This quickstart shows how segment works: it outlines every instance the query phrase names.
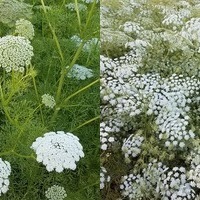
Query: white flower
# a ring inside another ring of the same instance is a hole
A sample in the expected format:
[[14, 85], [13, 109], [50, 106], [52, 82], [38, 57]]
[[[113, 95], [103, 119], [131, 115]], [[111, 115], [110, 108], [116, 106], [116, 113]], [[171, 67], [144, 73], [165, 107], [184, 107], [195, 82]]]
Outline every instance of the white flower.
[[100, 1], [98, 0], [82, 0], [82, 2], [87, 3], [87, 4], [95, 2], [98, 3]]
[[43, 96], [42, 94], [42, 103], [46, 106], [50, 108], [53, 108], [56, 104], [54, 97], [48, 94], [44, 94]]
[[13, 69], [14, 71], [18, 71], [23, 72], [25, 67], [26, 67], [31, 63], [31, 59], [33, 55], [33, 48], [31, 45], [29, 40], [23, 37], [19, 36], [13, 36], [10, 35], [0, 38], [0, 67], [4, 68], [7, 72], [9, 72]]
[[17, 20], [21, 18], [25, 18], [30, 19], [32, 15], [32, 5], [28, 4], [24, 3], [26, 2], [15, 0], [1, 0], [0, 3], [0, 22], [1, 22], [10, 26], [13, 26]]
[[66, 197], [67, 197], [66, 191], [65, 191], [64, 187], [63, 187], [56, 185], [51, 186], [53, 187], [47, 188], [49, 189], [45, 192], [45, 196], [50, 200], [62, 200]]
[[[65, 5], [67, 9], [72, 10], [70, 11], [75, 11], [76, 8], [75, 3], [69, 3]], [[87, 10], [87, 6], [83, 4], [79, 3], [78, 4], [78, 10], [81, 11], [86, 11]]]
[[107, 175], [107, 171], [104, 167], [100, 167], [100, 190], [104, 188], [105, 187], [105, 183], [108, 182], [110, 182], [110, 177], [111, 176]]
[[93, 77], [93, 72], [92, 70], [80, 65], [76, 64], [72, 67], [72, 68], [67, 75], [68, 78], [73, 78], [79, 80], [85, 80], [85, 79]]
[[61, 172], [65, 169], [70, 169], [75, 170], [76, 168], [76, 164], [80, 159], [80, 158], [84, 157], [83, 148], [81, 144], [79, 142], [79, 138], [71, 133], [66, 133], [63, 131], [58, 131], [56, 132], [49, 132], [44, 134], [44, 137], [40, 137], [36, 139], [36, 141], [32, 144], [31, 148], [34, 150], [37, 155], [37, 160], [40, 164], [41, 161], [46, 167], [47, 171], [52, 171], [55, 169], [56, 172]]
[[141, 150], [141, 146], [143, 141], [144, 141], [144, 137], [138, 136], [140, 135], [135, 135], [135, 137], [132, 133], [128, 138], [124, 140], [122, 148], [122, 150], [125, 156], [125, 158], [128, 158], [130, 156], [134, 158], [138, 156], [140, 154]]
[[0, 196], [1, 196], [2, 192], [3, 194], [7, 192], [9, 188], [8, 189], [9, 185], [9, 181], [8, 177], [10, 176], [11, 171], [11, 167], [9, 162], [5, 161], [3, 161], [0, 157]]
[[27, 20], [23, 19], [18, 20], [16, 21], [16, 25], [15, 34], [20, 35], [18, 36], [22, 36], [28, 39], [32, 40], [34, 36], [34, 28], [31, 22]]

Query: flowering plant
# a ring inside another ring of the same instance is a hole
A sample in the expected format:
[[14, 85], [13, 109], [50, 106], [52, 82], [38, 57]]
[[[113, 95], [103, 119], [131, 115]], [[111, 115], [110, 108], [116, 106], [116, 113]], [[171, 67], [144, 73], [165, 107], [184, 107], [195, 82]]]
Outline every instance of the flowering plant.
[[[199, 146], [199, 127], [200, 111], [198, 107], [200, 98], [199, 41], [199, 17], [197, 13], [199, 9], [199, 1], [174, 1], [155, 0], [145, 1], [133, 0], [123, 1], [102, 1], [101, 10], [101, 46], [102, 50], [101, 61], [101, 118], [102, 130], [101, 143], [107, 143], [106, 148], [102, 148], [101, 163], [110, 178], [110, 182], [101, 187], [103, 198], [113, 199], [122, 198], [134, 200], [153, 199], [163, 200], [172, 199], [199, 199], [199, 179], [197, 175], [199, 163], [198, 161], [199, 155], [197, 150]], [[105, 138], [114, 137], [113, 142], [108, 143]]]
[[[75, 0], [70, 13], [65, 6], [66, 2], [62, 0], [56, 0], [45, 2], [44, 0], [36, 1], [28, 0], [24, 1], [18, 0], [0, 0], [0, 125], [0, 195], [2, 200], [15, 200], [20, 199], [41, 200], [48, 199], [52, 200], [77, 199], [77, 195], [81, 199], [94, 200], [99, 193], [99, 171], [96, 167], [99, 163], [99, 157], [98, 146], [99, 142], [98, 129], [99, 110], [98, 97], [98, 70], [99, 61], [98, 50], [98, 6], [97, 1], [81, 2], [85, 10], [81, 12], [78, 2]], [[80, 35], [80, 43], [75, 43], [70, 39], [77, 35]]]

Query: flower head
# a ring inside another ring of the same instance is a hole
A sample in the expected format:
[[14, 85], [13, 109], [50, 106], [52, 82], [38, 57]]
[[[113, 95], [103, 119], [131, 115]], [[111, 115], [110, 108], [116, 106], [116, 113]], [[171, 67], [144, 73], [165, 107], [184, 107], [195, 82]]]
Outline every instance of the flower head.
[[128, 138], [124, 140], [122, 148], [123, 154], [124, 152], [125, 158], [126, 158], [128, 162], [129, 160], [130, 162], [129, 157], [133, 157], [134, 158], [138, 156], [140, 154], [141, 150], [141, 146], [144, 140], [144, 137], [138, 136], [140, 135], [135, 135], [135, 137], [132, 133]]
[[20, 36], [22, 36], [28, 39], [32, 40], [34, 36], [34, 29], [32, 23], [30, 21], [23, 19], [18, 20], [16, 22], [16, 26], [15, 33]]
[[7, 72], [10, 72], [11, 70], [23, 72], [24, 71], [24, 67], [28, 66], [31, 62], [31, 59], [33, 55], [33, 48], [30, 43], [30, 41], [23, 37], [19, 36], [13, 36], [10, 35], [0, 38], [0, 67], [4, 68]]
[[71, 70], [70, 70], [68, 74], [67, 73], [68, 78], [74, 78], [78, 80], [85, 80], [85, 79], [93, 77], [93, 72], [92, 70], [80, 65], [76, 64], [75, 64]]
[[65, 169], [70, 169], [75, 170], [76, 168], [76, 162], [80, 160], [81, 157], [84, 157], [83, 147], [82, 146], [79, 142], [79, 138], [71, 133], [66, 133], [63, 131], [59, 131], [55, 132], [49, 132], [45, 134], [44, 133], [44, 137], [40, 137], [36, 139], [36, 141], [32, 144], [31, 148], [36, 152], [37, 156], [37, 160], [40, 164], [41, 161], [46, 167], [47, 171], [52, 171], [55, 169], [56, 172], [61, 172]]
[[44, 94], [43, 96], [42, 94], [42, 103], [46, 106], [50, 108], [53, 108], [56, 104], [54, 97], [48, 94]]
[[49, 189], [45, 192], [45, 196], [50, 200], [63, 200], [66, 196], [67, 198], [67, 195], [65, 189], [63, 187], [56, 185], [51, 186], [53, 187], [47, 188]]
[[88, 4], [91, 3], [95, 2], [98, 3], [100, 1], [98, 0], [82, 0], [83, 2]]
[[9, 179], [8, 178], [11, 172], [11, 167], [9, 162], [5, 161], [3, 161], [0, 157], [0, 197], [2, 193], [6, 193], [8, 190], [9, 183]]
[[[76, 11], [76, 4], [74, 3], [69, 3], [65, 5], [67, 9], [68, 9], [72, 11]], [[78, 3], [77, 7], [78, 5], [78, 10], [80, 11], [84, 11], [83, 12], [87, 10], [87, 6], [83, 4], [79, 3]]]
[[0, 22], [1, 22], [10, 26], [14, 26], [15, 23], [17, 19], [23, 18], [30, 19], [32, 15], [32, 6], [22, 1], [14, 0], [1, 0], [0, 3]]

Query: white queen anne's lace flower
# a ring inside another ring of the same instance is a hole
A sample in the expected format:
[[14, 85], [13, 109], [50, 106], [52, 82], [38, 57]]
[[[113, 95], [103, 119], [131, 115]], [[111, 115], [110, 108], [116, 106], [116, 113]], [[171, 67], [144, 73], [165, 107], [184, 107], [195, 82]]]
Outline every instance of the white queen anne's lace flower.
[[72, 67], [72, 68], [67, 75], [68, 78], [74, 78], [78, 80], [85, 80], [85, 79], [93, 77], [93, 72], [92, 70], [80, 65], [76, 64]]
[[11, 171], [11, 167], [9, 162], [5, 161], [3, 161], [0, 157], [0, 197], [2, 193], [3, 193], [3, 194], [7, 192], [9, 188], [8, 189], [9, 183], [9, 181], [8, 177], [10, 176]]
[[47, 188], [49, 189], [45, 192], [45, 196], [50, 200], [63, 200], [66, 196], [67, 198], [67, 195], [65, 189], [63, 187], [56, 185], [51, 186], [53, 187]]
[[22, 36], [28, 39], [32, 40], [34, 36], [34, 28], [31, 22], [27, 20], [23, 19], [18, 20], [16, 21], [16, 25], [15, 34], [20, 35], [18, 36]]
[[31, 62], [31, 59], [33, 55], [33, 48], [30, 43], [30, 41], [23, 37], [19, 36], [13, 36], [10, 35], [0, 38], [0, 67], [4, 68], [7, 72], [10, 72], [11, 70], [23, 72], [24, 71], [24, 67], [28, 66]]
[[140, 154], [141, 150], [141, 148], [140, 148], [143, 142], [144, 139], [145, 138], [138, 135], [136, 135], [134, 136], [133, 134], [131, 135], [126, 139], [124, 141], [122, 148], [122, 150], [124, 154], [127, 161], [128, 163], [130, 160], [129, 158], [130, 156], [134, 158], [138, 156]]
[[56, 105], [56, 103], [54, 97], [48, 94], [44, 94], [43, 96], [42, 94], [42, 103], [46, 106], [52, 108]]
[[91, 3], [95, 2], [98, 3], [100, 1], [98, 0], [82, 0], [83, 2], [88, 4]]
[[[76, 10], [76, 6], [75, 3], [69, 3], [65, 5], [66, 8], [72, 11], [75, 11]], [[77, 7], [78, 5], [78, 10], [80, 11], [84, 11], [83, 12], [87, 10], [87, 6], [83, 4], [79, 3], [78, 3]]]
[[36, 152], [37, 156], [37, 160], [38, 162], [42, 162], [46, 167], [47, 171], [52, 171], [55, 169], [56, 172], [61, 172], [65, 169], [70, 169], [75, 170], [76, 168], [76, 164], [80, 159], [80, 158], [84, 157], [83, 147], [82, 146], [79, 142], [79, 138], [71, 133], [66, 133], [62, 131], [59, 131], [55, 132], [49, 132], [45, 134], [44, 133], [44, 137], [40, 137], [36, 139], [36, 141], [32, 144], [31, 148]]

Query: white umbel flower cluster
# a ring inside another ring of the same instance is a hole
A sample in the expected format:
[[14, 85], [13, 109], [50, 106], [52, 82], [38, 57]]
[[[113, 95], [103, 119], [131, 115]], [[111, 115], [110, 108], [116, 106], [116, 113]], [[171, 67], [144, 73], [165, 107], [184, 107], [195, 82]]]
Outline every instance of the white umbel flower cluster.
[[106, 183], [110, 182], [110, 177], [111, 176], [107, 175], [107, 170], [103, 167], [101, 167], [100, 170], [100, 189], [103, 189], [104, 188]]
[[140, 153], [141, 152], [141, 148], [140, 148], [142, 144], [143, 140], [144, 142], [144, 137], [137, 135], [131, 134], [128, 138], [124, 140], [122, 148], [122, 152], [124, 153], [126, 162], [128, 163], [130, 162], [130, 158], [128, 157], [133, 157], [133, 158], [137, 157]]
[[[199, 96], [200, 81], [197, 79], [174, 74], [167, 78], [163, 78], [158, 74], [139, 74], [133, 71], [133, 70], [129, 72], [129, 68], [134, 67], [134, 65], [125, 64], [126, 68], [126, 73], [122, 73], [123, 65], [118, 61], [122, 58], [112, 60], [101, 55], [101, 71], [102, 75], [101, 82], [101, 92], [100, 92], [103, 106], [102, 111], [102, 116], [106, 118], [120, 119], [122, 124], [130, 121], [145, 111], [147, 115], [155, 114], [155, 123], [158, 128], [156, 135], [164, 142], [166, 147], [183, 148], [190, 139], [194, 139], [195, 133], [191, 130], [189, 125], [190, 117], [189, 118], [190, 105], [193, 101], [192, 96]], [[144, 110], [148, 107], [147, 111]]]
[[10, 182], [9, 183], [9, 178], [11, 171], [11, 167], [9, 162], [7, 161], [3, 161], [0, 157], [0, 197], [2, 193], [3, 194], [4, 194], [8, 191], [9, 187], [8, 189]]
[[68, 73], [67, 76], [68, 78], [72, 78], [78, 80], [84, 80], [90, 78], [94, 76], [93, 71], [94, 70], [89, 69], [84, 66], [82, 66], [77, 64], [76, 63]]
[[195, 187], [200, 189], [200, 165], [197, 165], [195, 168], [190, 170], [188, 174], [188, 179], [191, 181], [190, 184], [192, 187]]
[[[69, 3], [64, 6], [71, 11], [76, 11], [76, 7], [75, 3]], [[87, 6], [83, 4], [79, 3], [78, 2], [78, 6], [77, 6], [79, 11], [82, 11], [83, 12], [87, 10]]]
[[63, 187], [56, 185], [51, 186], [53, 187], [48, 188], [48, 189], [45, 193], [46, 198], [48, 198], [50, 200], [62, 200], [66, 198], [67, 196], [66, 192], [64, 188], [65, 187]]
[[101, 149], [103, 150], [107, 150], [108, 146], [114, 142], [115, 141], [114, 137], [110, 136], [111, 131], [112, 133], [112, 129], [110, 129], [103, 121], [101, 124], [100, 122], [100, 135]]
[[87, 3], [87, 4], [95, 2], [98, 3], [100, 1], [98, 0], [82, 0], [82, 2]]
[[148, 167], [143, 169], [142, 175], [138, 174], [137, 175], [131, 174], [122, 178], [122, 183], [120, 187], [122, 190], [122, 195], [129, 198], [131, 200], [146, 198], [153, 198], [165, 200], [193, 200], [196, 196], [195, 192], [192, 188], [186, 175], [186, 169], [183, 167], [175, 167], [171, 170], [160, 162], [154, 161], [148, 164]]
[[192, 42], [196, 42], [195, 41], [199, 43], [200, 43], [200, 18], [193, 18], [189, 20], [182, 29], [181, 33], [183, 37], [184, 37], [188, 39]]
[[[88, 53], [92, 51], [95, 46], [97, 49], [100, 43], [98, 38], [93, 38], [89, 40], [83, 45], [83, 51]], [[80, 45], [83, 41], [78, 35], [74, 35], [70, 38], [73, 43], [74, 43], [76, 47], [79, 47]]]
[[122, 185], [121, 183], [120, 188], [122, 191], [122, 196], [127, 197], [131, 200], [146, 198], [151, 198], [151, 196], [155, 197], [159, 197], [159, 192], [157, 186], [159, 182], [161, 176], [168, 168], [160, 162], [157, 162], [155, 159], [153, 162], [148, 164], [148, 167], [143, 169], [143, 174], [134, 174], [132, 173], [128, 175], [122, 177]]
[[163, 175], [162, 180], [159, 185], [160, 185], [160, 192], [163, 199], [169, 200], [174, 199], [174, 200], [178, 199], [183, 200], [190, 200], [194, 199], [196, 195], [195, 192], [190, 185], [189, 181], [187, 179], [186, 173], [186, 169], [183, 167], [174, 167], [172, 170]]
[[7, 72], [9, 72], [13, 70], [15, 71], [24, 72], [25, 68], [26, 67], [31, 64], [31, 59], [33, 55], [33, 48], [31, 45], [29, 40], [23, 37], [19, 36], [13, 36], [10, 35], [0, 38], [0, 67], [4, 68]]
[[121, 29], [122, 27], [123, 31], [124, 32], [127, 34], [132, 34], [130, 35], [134, 34], [136, 35], [140, 34], [143, 29], [139, 24], [134, 22], [128, 21], [126, 22], [118, 28]]
[[1, 0], [0, 3], [0, 22], [1, 22], [10, 26], [14, 26], [14, 25], [16, 21], [17, 20], [21, 18], [30, 19], [32, 16], [32, 5], [28, 4], [24, 3], [26, 2], [15, 0]]
[[31, 147], [35, 152], [37, 155], [37, 160], [40, 164], [41, 161], [46, 167], [47, 171], [51, 172], [51, 171], [55, 170], [55, 171], [60, 173], [61, 172], [65, 169], [69, 169], [74, 170], [76, 169], [76, 164], [80, 159], [80, 158], [84, 157], [83, 147], [82, 146], [79, 142], [79, 138], [71, 133], [66, 133], [63, 131], [59, 131], [55, 132], [51, 132], [45, 133], [43, 137], [41, 137], [37, 138], [35, 142], [34, 141]]
[[48, 94], [44, 94], [43, 96], [42, 94], [42, 102], [46, 107], [53, 108], [56, 104], [54, 97]]
[[17, 20], [15, 26], [16, 26], [15, 33], [16, 34], [20, 36], [24, 37], [30, 40], [32, 40], [34, 36], [34, 28], [31, 22], [27, 20], [23, 19], [19, 19], [21, 20]]

